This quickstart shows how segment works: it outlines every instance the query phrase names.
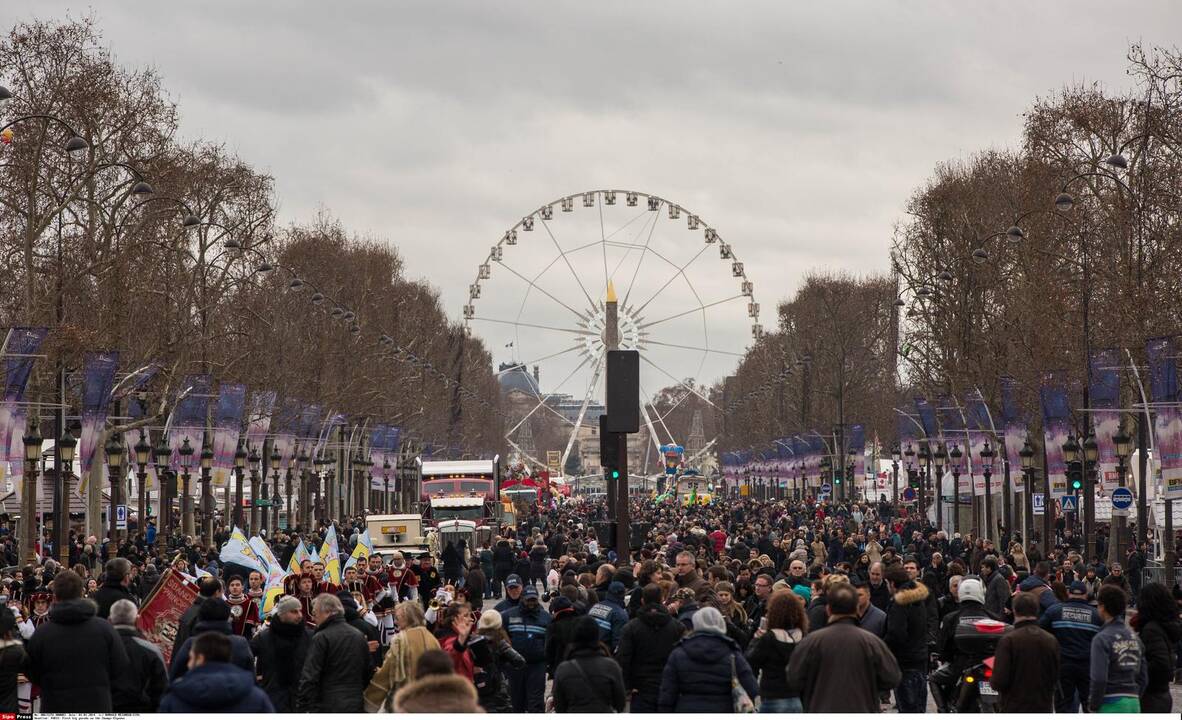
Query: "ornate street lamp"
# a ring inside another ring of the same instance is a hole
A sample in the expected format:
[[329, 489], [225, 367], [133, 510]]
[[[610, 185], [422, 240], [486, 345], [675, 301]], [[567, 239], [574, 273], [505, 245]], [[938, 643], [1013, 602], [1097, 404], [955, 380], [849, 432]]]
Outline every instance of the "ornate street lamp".
[[247, 459], [251, 480], [251, 499], [250, 524], [252, 532], [258, 533], [262, 527], [259, 508], [264, 507], [259, 503], [265, 500], [266, 496], [265, 482], [260, 485], [260, 470], [262, 459], [256, 447], [252, 447]]
[[181, 447], [178, 452], [180, 459], [182, 483], [178, 489], [182, 519], [182, 533], [188, 535], [195, 535], [195, 520], [190, 488], [191, 472], [193, 462], [194, 448], [190, 445], [189, 438], [185, 437]]
[[148, 517], [147, 496], [147, 466], [151, 462], [153, 449], [146, 439], [144, 431], [140, 429], [139, 438], [134, 448], [137, 477], [137, 491], [138, 531], [146, 538]]
[[[234, 466], [236, 482], [234, 497], [234, 503], [233, 522], [235, 526], [241, 527], [243, 523], [243, 514], [242, 510], [244, 499], [245, 469], [248, 456], [245, 447], [245, 438], [240, 437], [234, 455]], [[254, 528], [248, 526], [247, 531], [251, 532]]]
[[21, 521], [21, 550], [20, 555], [24, 565], [36, 565], [36, 513], [37, 483], [39, 474], [43, 440], [38, 429], [37, 416], [34, 414], [30, 416], [27, 432], [23, 439], [25, 468], [23, 482]]
[[59, 494], [54, 521], [55, 525], [56, 544], [59, 559], [64, 565], [69, 566], [70, 483], [77, 442], [71, 433], [67, 432], [57, 442], [62, 466], [57, 473], [56, 490]]
[[991, 478], [993, 471], [993, 460], [995, 456], [995, 452], [987, 439], [979, 454], [982, 462], [985, 485], [985, 509], [986, 539], [993, 539], [995, 528], [993, 520], [993, 514], [991, 490]]
[[202, 533], [207, 544], [213, 542], [213, 516], [216, 505], [212, 493], [212, 466], [214, 455], [207, 436], [203, 442], [202, 450], [200, 455], [201, 487]]
[[[123, 464], [125, 447], [121, 437], [116, 433], [110, 433], [105, 449], [106, 457], [110, 478], [110, 492], [109, 525], [107, 555], [109, 559], [115, 558], [126, 529], [126, 508], [123, 491], [126, 478]], [[123, 512], [125, 527], [119, 528], [119, 516]]]
[[166, 542], [171, 538], [174, 527], [172, 508], [172, 494], [175, 487], [175, 476], [170, 470], [172, 452], [163, 435], [153, 452], [157, 476], [157, 490], [159, 501], [159, 515], [163, 522], [162, 530], [165, 534]]

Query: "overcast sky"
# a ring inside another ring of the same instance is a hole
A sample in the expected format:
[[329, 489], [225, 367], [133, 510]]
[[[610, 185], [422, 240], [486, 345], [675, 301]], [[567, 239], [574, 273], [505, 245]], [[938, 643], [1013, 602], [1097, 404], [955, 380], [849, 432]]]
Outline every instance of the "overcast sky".
[[[353, 229], [397, 243], [412, 277], [424, 277], [441, 290], [448, 311], [458, 318], [477, 266], [500, 235], [524, 214], [565, 194], [601, 187], [632, 188], [668, 198], [708, 219], [743, 258], [770, 327], [776, 302], [790, 295], [809, 269], [840, 268], [865, 274], [886, 269], [889, 238], [908, 197], [940, 161], [1018, 142], [1023, 112], [1035, 97], [1079, 80], [1124, 88], [1127, 42], [1174, 43], [1182, 23], [1182, 2], [987, 2], [573, 2], [212, 1], [190, 2], [103, 1], [2, 0], [0, 17], [5, 27], [20, 19], [94, 13], [121, 63], [156, 66], [181, 108], [181, 136], [221, 141], [276, 180], [283, 222], [309, 220], [322, 205]], [[744, 306], [716, 316], [717, 337], [740, 351], [749, 335]], [[729, 266], [710, 263], [719, 290], [732, 287]], [[709, 381], [733, 365], [734, 357], [722, 357], [703, 371]], [[503, 336], [487, 335], [499, 360], [506, 357]]]

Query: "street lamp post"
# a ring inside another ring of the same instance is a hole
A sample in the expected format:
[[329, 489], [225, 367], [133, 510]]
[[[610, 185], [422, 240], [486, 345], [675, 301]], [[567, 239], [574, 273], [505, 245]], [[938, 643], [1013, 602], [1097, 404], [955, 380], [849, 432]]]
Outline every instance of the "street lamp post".
[[931, 451], [928, 443], [926, 442], [920, 444], [918, 455], [920, 463], [919, 471], [920, 479], [917, 484], [919, 495], [917, 504], [919, 508], [921, 521], [926, 517], [929, 499], [928, 490], [931, 466]]
[[[1076, 510], [1068, 526], [1075, 534], [1080, 530], [1078, 521], [1079, 511], [1079, 499], [1083, 473], [1081, 453], [1081, 448], [1074, 435], [1070, 433], [1062, 447], [1063, 456], [1067, 466], [1067, 470], [1070, 483], [1071, 494], [1076, 497]], [[1082, 529], [1086, 535], [1087, 527]]]
[[933, 488], [935, 500], [936, 529], [944, 530], [943, 509], [943, 480], [945, 468], [945, 464], [949, 457], [945, 444], [942, 440], [937, 446], [932, 458], [934, 462], [936, 471], [933, 483]]
[[382, 474], [384, 486], [384, 490], [383, 501], [381, 505], [383, 512], [390, 513], [390, 473], [391, 467], [387, 458], [385, 459], [382, 466]]
[[[982, 462], [982, 469], [985, 482], [985, 522], [986, 530], [985, 539], [994, 539], [996, 528], [994, 522], [993, 505], [991, 491], [991, 479], [993, 472], [993, 465], [995, 453], [987, 438], [979, 454]], [[1004, 553], [1005, 549], [1002, 545], [999, 549]]]
[[260, 515], [261, 502], [266, 496], [265, 483], [260, 484], [260, 468], [262, 460], [256, 447], [251, 447], [247, 460], [251, 481], [250, 528], [253, 533], [258, 534], [264, 523]]
[[296, 517], [292, 500], [293, 494], [293, 474], [290, 462], [284, 473], [284, 489], [285, 501], [284, 505], [287, 521], [287, 525], [289, 529], [298, 529], [296, 522]]
[[152, 448], [146, 439], [142, 429], [139, 435], [139, 439], [133, 449], [135, 454], [137, 486], [137, 506], [138, 530], [146, 541], [148, 514], [146, 481], [147, 483], [147, 467], [152, 458]]
[[280, 501], [279, 484], [279, 467], [282, 459], [280, 454], [277, 449], [273, 449], [269, 459], [272, 480], [271, 489], [272, 494], [271, 499], [272, 503], [271, 510], [272, 519], [271, 524], [271, 530], [273, 536], [279, 529], [279, 505]]
[[1003, 467], [1003, 480], [1002, 484], [1003, 498], [1003, 517], [1004, 531], [1000, 538], [998, 549], [1005, 552], [1008, 548], [1013, 532], [1013, 523], [1014, 519], [1013, 510], [1013, 491], [1011, 485], [1011, 470], [1008, 455], [1005, 451], [1004, 435], [1001, 439], [1001, 449], [998, 453], [1002, 459]]
[[962, 470], [963, 451], [955, 443], [949, 452], [949, 457], [953, 479], [953, 533], [960, 532], [960, 501], [959, 480]]
[[109, 469], [110, 481], [110, 504], [108, 512], [108, 523], [109, 527], [107, 553], [108, 559], [116, 558], [118, 548], [122, 541], [123, 529], [119, 527], [118, 517], [120, 508], [124, 506], [124, 495], [123, 491], [126, 478], [123, 462], [124, 458], [124, 444], [121, 437], [116, 433], [111, 433], [105, 448], [107, 464]]
[[310, 501], [309, 472], [309, 459], [304, 448], [301, 444], [296, 458], [298, 478], [298, 488], [297, 497], [299, 508], [299, 522], [296, 526], [306, 530], [311, 528], [312, 522], [309, 509]]
[[[1033, 487], [1034, 451], [1030, 444], [1028, 436], [1019, 454], [1021, 461], [1025, 490], [1028, 496], [1032, 496], [1033, 492]], [[1023, 541], [1027, 546], [1024, 550], [1029, 549], [1031, 527], [1033, 523], [1032, 517], [1027, 515], [1025, 519], [1028, 525], [1024, 528]], [[1044, 516], [1046, 504], [1044, 499]]]
[[[243, 513], [245, 474], [246, 461], [249, 455], [246, 451], [244, 438], [239, 438], [234, 457], [234, 464], [236, 483], [234, 502], [233, 521], [234, 526], [241, 527], [243, 523]], [[248, 527], [248, 532], [252, 529]]]
[[1099, 456], [1099, 451], [1093, 427], [1085, 439], [1082, 447], [1083, 453], [1081, 466], [1083, 473], [1083, 508], [1085, 528], [1085, 545], [1086, 551], [1085, 562], [1094, 562], [1096, 550], [1097, 532], [1095, 517], [1095, 473]]
[[72, 464], [74, 459], [76, 447], [76, 441], [70, 433], [64, 431], [62, 436], [58, 441], [58, 456], [61, 461], [61, 466], [57, 471], [57, 488], [59, 495], [54, 521], [55, 525], [56, 544], [59, 560], [68, 567], [69, 561], [70, 481], [72, 474]]
[[[1117, 432], [1113, 437], [1117, 462], [1117, 479], [1118, 487], [1122, 488], [1126, 487], [1126, 461], [1131, 453], [1132, 438], [1127, 434], [1123, 420], [1123, 418]], [[1127, 521], [1125, 516], [1116, 517], [1114, 511], [1110, 526], [1110, 537], [1107, 552], [1107, 563], [1110, 568], [1123, 555], [1119, 549], [1120, 542], [1123, 536]]]
[[180, 501], [182, 528], [182, 534], [190, 536], [195, 535], [195, 523], [194, 508], [191, 495], [190, 484], [194, 450], [186, 436], [178, 453], [180, 457], [182, 483], [178, 489]]
[[20, 556], [23, 565], [36, 565], [36, 512], [37, 485], [43, 440], [38, 430], [38, 424], [36, 414], [30, 415], [27, 433], [23, 438], [25, 467], [23, 479], [23, 489], [21, 517], [21, 545]]
[[329, 465], [330, 461], [323, 453], [314, 460], [315, 476], [313, 511], [313, 521], [317, 526], [325, 516], [325, 512], [323, 504], [323, 487], [325, 479], [325, 468]]
[[896, 443], [892, 449], [892, 504], [897, 504], [898, 500], [898, 482], [900, 462], [901, 453], [899, 444]]
[[213, 517], [216, 504], [212, 492], [212, 464], [214, 456], [207, 437], [200, 454], [201, 486], [202, 533], [207, 544], [213, 543]]
[[159, 443], [153, 451], [157, 477], [157, 490], [159, 498], [159, 516], [162, 520], [161, 530], [164, 534], [166, 544], [173, 534], [172, 491], [173, 476], [170, 470], [170, 466], [172, 451], [162, 435]]

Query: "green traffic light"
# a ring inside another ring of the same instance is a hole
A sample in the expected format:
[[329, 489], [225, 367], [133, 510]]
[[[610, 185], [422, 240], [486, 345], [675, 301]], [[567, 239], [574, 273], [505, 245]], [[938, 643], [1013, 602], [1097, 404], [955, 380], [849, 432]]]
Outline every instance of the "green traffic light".
[[617, 479], [621, 476], [618, 470], [613, 470], [612, 469], [611, 474], [612, 479]]
[[842, 481], [840, 480], [842, 479], [838, 478], [834, 481], [836, 485], [840, 485]]
[[1082, 486], [1081, 482], [1078, 480], [1074, 480], [1072, 484], [1073, 488], [1073, 489], [1079, 490]]

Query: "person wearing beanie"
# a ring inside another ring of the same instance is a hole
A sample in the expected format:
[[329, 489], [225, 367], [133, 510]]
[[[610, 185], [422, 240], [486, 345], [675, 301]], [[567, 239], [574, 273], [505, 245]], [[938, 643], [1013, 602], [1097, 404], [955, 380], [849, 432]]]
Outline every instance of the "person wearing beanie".
[[254, 673], [254, 656], [249, 642], [245, 637], [233, 634], [230, 605], [219, 597], [208, 597], [201, 601], [192, 635], [173, 653], [169, 676], [171, 682], [183, 676], [188, 670], [190, 648], [195, 637], [205, 632], [223, 633], [231, 637], [231, 663]]
[[727, 636], [726, 623], [721, 613], [715, 608], [707, 606], [696, 610], [690, 619], [693, 630], [674, 647], [664, 668], [658, 698], [658, 712], [733, 713], [732, 678], [736, 676], [749, 697], [754, 698], [758, 692], [757, 682], [747, 660], [738, 644]]
[[312, 637], [312, 631], [305, 625], [302, 604], [296, 597], [285, 596], [279, 599], [272, 610], [270, 622], [252, 638], [251, 645], [257, 660], [256, 672], [262, 689], [266, 692], [277, 712], [288, 713], [295, 711], [294, 702], [300, 676]]
[[613, 660], [602, 640], [602, 627], [592, 616], [582, 616], [575, 621], [571, 644], [567, 653], [567, 659], [559, 665], [554, 677], [553, 694], [556, 713], [600, 713], [623, 712], [626, 700], [623, 680], [619, 664]]

